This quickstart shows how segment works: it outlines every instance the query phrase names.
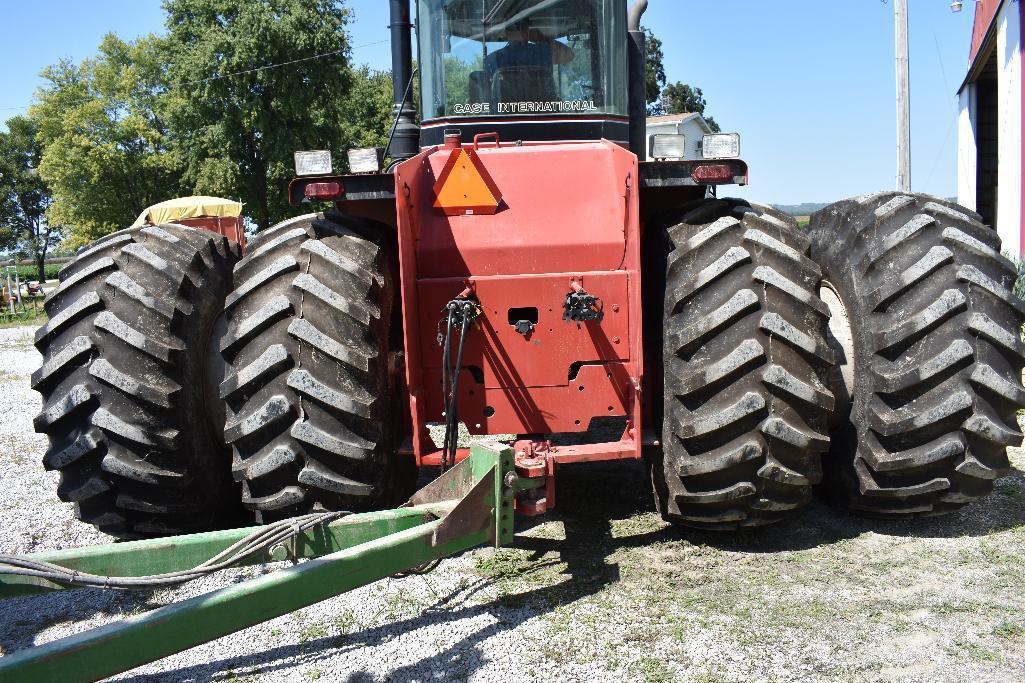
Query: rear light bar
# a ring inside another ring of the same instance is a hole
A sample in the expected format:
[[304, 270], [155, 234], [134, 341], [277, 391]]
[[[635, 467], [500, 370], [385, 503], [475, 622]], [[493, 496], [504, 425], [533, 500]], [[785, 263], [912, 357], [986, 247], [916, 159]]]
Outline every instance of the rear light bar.
[[695, 167], [692, 172], [692, 177], [694, 181], [700, 184], [711, 183], [721, 183], [732, 182], [734, 178], [734, 173], [733, 169], [730, 165], [722, 164], [714, 164], [712, 165], [700, 165]]
[[327, 182], [316, 182], [307, 184], [304, 189], [304, 196], [308, 199], [318, 201], [336, 200], [341, 199], [344, 194], [344, 189], [341, 183], [337, 181], [329, 181]]

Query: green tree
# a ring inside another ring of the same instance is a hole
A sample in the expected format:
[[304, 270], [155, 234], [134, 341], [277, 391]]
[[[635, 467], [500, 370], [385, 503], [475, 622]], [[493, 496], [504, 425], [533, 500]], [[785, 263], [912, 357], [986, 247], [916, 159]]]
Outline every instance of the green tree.
[[392, 80], [390, 72], [373, 70], [364, 65], [352, 71], [353, 82], [349, 95], [341, 101], [341, 140], [350, 147], [362, 148], [377, 147], [383, 148], [387, 145], [390, 129], [393, 122], [392, 111]]
[[[185, 178], [199, 192], [239, 197], [249, 206], [250, 215], [261, 230], [292, 212], [287, 203], [287, 185], [293, 174], [293, 152], [302, 149], [344, 149], [354, 137], [354, 128], [343, 120], [356, 78], [348, 67], [350, 47], [346, 29], [351, 14], [339, 1], [325, 0], [166, 0], [169, 60], [173, 86], [169, 101], [180, 149], [185, 161]], [[295, 62], [275, 69], [267, 67]]]
[[[664, 57], [661, 40], [656, 37], [650, 29], [644, 28], [646, 39], [645, 47], [646, 59], [646, 100], [650, 110], [653, 106], [657, 107], [661, 93], [667, 82], [664, 66]], [[649, 114], [657, 114], [658, 111], [649, 111]]]
[[702, 115], [713, 132], [720, 133], [720, 128], [713, 118], [705, 115], [707, 104], [703, 96], [702, 90], [680, 82], [676, 82], [666, 86], [662, 92], [659, 103], [660, 113], [665, 114], [696, 113]]
[[37, 102], [29, 112], [39, 126], [38, 139], [44, 150], [38, 172], [53, 192], [53, 202], [48, 211], [49, 224], [69, 226], [71, 246], [80, 246], [128, 225], [149, 205], [181, 194], [181, 161], [171, 147], [170, 132], [161, 106], [167, 85], [162, 40], [152, 35], [130, 43], [108, 34], [101, 43], [98, 55], [77, 65], [66, 60], [45, 69], [42, 75], [48, 83], [36, 93]]
[[61, 232], [47, 220], [46, 214], [51, 202], [49, 190], [39, 173], [42, 151], [37, 139], [38, 129], [36, 122], [26, 117], [16, 117], [7, 121], [7, 132], [0, 133], [0, 246], [5, 249], [23, 252], [31, 256], [37, 268], [37, 278], [41, 282], [46, 279], [44, 266], [48, 251], [60, 241]]

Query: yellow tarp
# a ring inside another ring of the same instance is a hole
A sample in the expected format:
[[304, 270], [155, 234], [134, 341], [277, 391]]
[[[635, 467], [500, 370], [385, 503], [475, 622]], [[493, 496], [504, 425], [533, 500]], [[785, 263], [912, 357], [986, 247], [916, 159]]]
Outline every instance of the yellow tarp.
[[237, 217], [241, 215], [243, 204], [234, 201], [215, 197], [203, 196], [179, 198], [163, 202], [150, 207], [142, 213], [132, 227], [138, 227], [148, 224], [155, 224], [172, 223], [179, 220], [200, 217]]

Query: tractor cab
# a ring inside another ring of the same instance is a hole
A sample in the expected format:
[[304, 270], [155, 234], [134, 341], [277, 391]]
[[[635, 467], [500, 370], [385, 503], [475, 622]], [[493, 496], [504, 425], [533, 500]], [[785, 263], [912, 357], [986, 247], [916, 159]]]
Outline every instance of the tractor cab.
[[418, 21], [421, 79], [422, 147], [443, 143], [444, 130], [457, 127], [466, 139], [480, 132], [498, 132], [503, 140], [551, 141], [608, 139], [626, 144], [629, 138], [627, 27], [626, 0], [418, 0]]

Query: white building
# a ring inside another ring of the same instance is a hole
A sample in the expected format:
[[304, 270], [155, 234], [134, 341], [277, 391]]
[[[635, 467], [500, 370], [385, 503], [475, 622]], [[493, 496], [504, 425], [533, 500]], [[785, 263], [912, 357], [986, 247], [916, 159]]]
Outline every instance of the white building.
[[1025, 15], [1025, 2], [1018, 0], [980, 0], [976, 5], [969, 71], [959, 93], [958, 202], [979, 212], [986, 223], [995, 227], [1001, 236], [1005, 252], [1016, 256], [1023, 253], [1023, 132], [1022, 20]]
[[685, 113], [672, 115], [647, 117], [647, 133], [648, 139], [654, 134], [680, 134], [686, 136], [686, 150], [684, 160], [699, 160], [703, 157], [701, 148], [703, 136], [713, 132], [701, 115], [696, 113]]

